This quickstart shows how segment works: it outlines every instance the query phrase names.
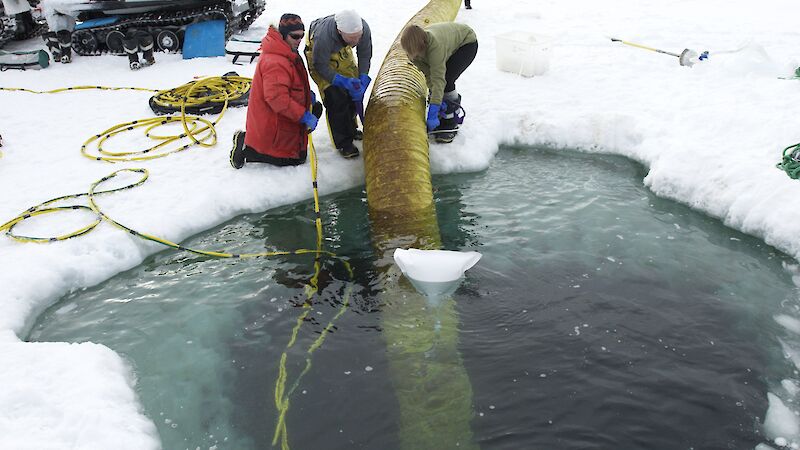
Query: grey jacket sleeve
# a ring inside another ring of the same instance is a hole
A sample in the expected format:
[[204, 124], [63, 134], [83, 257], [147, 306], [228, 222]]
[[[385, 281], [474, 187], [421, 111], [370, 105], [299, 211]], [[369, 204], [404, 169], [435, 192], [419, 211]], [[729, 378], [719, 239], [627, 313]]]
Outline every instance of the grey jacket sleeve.
[[359, 74], [368, 74], [370, 69], [372, 53], [371, 31], [367, 23], [362, 18], [362, 24], [363, 34], [357, 45], [357, 53]]
[[313, 46], [312, 57], [314, 68], [324, 79], [331, 83], [336, 73], [330, 66], [330, 61], [332, 54], [338, 51], [341, 47], [337, 48], [334, 40], [335, 36], [330, 36], [330, 27], [318, 26], [315, 30], [313, 38]]

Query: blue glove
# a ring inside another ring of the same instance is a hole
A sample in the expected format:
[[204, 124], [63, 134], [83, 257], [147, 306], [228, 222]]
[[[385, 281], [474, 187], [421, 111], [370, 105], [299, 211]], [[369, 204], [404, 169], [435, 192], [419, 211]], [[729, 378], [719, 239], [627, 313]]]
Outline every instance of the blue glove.
[[359, 88], [357, 91], [351, 92], [350, 91], [350, 95], [353, 101], [358, 102], [363, 102], [363, 97], [366, 89], [365, 87], [362, 91], [360, 81], [359, 84]]
[[361, 86], [360, 94], [358, 99], [355, 100], [361, 100], [366, 92], [367, 89], [371, 81], [371, 79], [366, 73], [362, 73], [359, 77], [359, 79]]
[[300, 119], [300, 123], [305, 124], [311, 132], [316, 128], [318, 121], [317, 117], [307, 110]]
[[426, 122], [428, 132], [433, 130], [440, 125], [439, 114], [441, 108], [441, 104], [430, 104], [429, 107]]
[[[361, 81], [356, 78], [351, 78], [345, 77], [339, 74], [336, 74], [332, 82], [332, 85], [343, 89], [347, 91], [352, 98], [358, 100], [359, 93], [361, 90]], [[362, 96], [363, 99], [363, 93]]]
[[365, 91], [371, 81], [371, 78], [366, 73], [362, 73], [359, 77], [359, 81], [361, 82], [362, 88]]

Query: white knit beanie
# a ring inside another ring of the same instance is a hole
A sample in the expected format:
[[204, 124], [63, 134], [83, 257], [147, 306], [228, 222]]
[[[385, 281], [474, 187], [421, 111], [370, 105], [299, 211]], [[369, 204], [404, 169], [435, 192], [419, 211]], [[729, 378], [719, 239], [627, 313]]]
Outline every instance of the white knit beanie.
[[343, 10], [335, 15], [335, 20], [338, 30], [343, 33], [357, 33], [362, 31], [362, 20], [359, 14], [353, 10]]

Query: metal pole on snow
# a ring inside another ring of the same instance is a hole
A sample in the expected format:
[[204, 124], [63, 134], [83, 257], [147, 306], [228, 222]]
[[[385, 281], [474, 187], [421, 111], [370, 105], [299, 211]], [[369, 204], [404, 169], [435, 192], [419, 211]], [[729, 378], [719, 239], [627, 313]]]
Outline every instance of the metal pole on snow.
[[612, 37], [610, 38], [612, 42], [618, 42], [627, 45], [643, 49], [676, 57], [679, 59], [679, 65], [684, 66], [691, 67], [698, 62], [708, 59], [708, 51], [705, 51], [699, 54], [695, 51], [690, 49], [685, 49], [679, 54], [658, 49], [627, 41]]

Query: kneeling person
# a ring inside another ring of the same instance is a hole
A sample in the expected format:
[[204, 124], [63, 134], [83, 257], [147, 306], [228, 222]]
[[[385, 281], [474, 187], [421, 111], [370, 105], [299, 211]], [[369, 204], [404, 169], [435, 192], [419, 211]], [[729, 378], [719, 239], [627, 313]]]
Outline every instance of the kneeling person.
[[[271, 25], [261, 44], [261, 55], [252, 81], [248, 106], [245, 132], [238, 131], [234, 134], [230, 160], [232, 166], [238, 170], [247, 162], [260, 162], [281, 166], [300, 165], [306, 161], [307, 155], [308, 132], [313, 131], [317, 125], [318, 117], [309, 112], [309, 106], [316, 103], [308, 81], [308, 75], [302, 59], [297, 51], [300, 42], [303, 38], [305, 27], [299, 16], [292, 14], [283, 14], [278, 29]], [[321, 114], [321, 105], [316, 110]]]

